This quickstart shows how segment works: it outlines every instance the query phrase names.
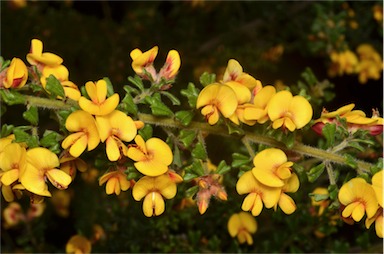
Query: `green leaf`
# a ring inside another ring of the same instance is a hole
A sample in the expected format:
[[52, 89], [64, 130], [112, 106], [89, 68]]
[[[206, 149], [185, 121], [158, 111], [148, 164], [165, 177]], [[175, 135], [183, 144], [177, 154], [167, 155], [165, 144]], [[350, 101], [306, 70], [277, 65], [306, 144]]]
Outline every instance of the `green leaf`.
[[139, 90], [136, 89], [136, 88], [126, 85], [122, 88], [127, 92], [125, 93], [134, 94], [138, 95], [140, 93]]
[[[197, 176], [195, 177], [204, 175], [204, 170], [202, 164], [203, 163], [199, 160], [194, 160], [194, 162], [190, 165], [184, 168], [184, 169], [186, 173], [194, 174]], [[185, 180], [185, 177], [184, 178]]]
[[138, 131], [139, 135], [143, 137], [144, 140], [147, 140], [152, 137], [153, 129], [151, 125], [147, 124], [145, 124], [143, 128], [142, 128]]
[[1, 128], [1, 133], [0, 137], [3, 138], [9, 136], [12, 132], [14, 128], [14, 126], [13, 125], [3, 124]]
[[194, 84], [190, 82], [191, 83], [188, 83], [187, 89], [183, 89], [181, 90], [181, 94], [186, 97], [187, 97], [189, 106], [194, 109], [195, 107], [196, 109], [196, 102], [199, 94], [199, 90], [196, 88]]
[[327, 194], [321, 194], [309, 193], [309, 196], [315, 198], [313, 199], [317, 202], [325, 200], [329, 198], [329, 195]]
[[373, 175], [382, 170], [384, 166], [383, 163], [383, 159], [382, 157], [378, 159], [377, 163], [370, 168], [370, 170]]
[[198, 175], [194, 173], [187, 172], [187, 174], [186, 172], [183, 178], [184, 180], [185, 181], [187, 182], [194, 179], [198, 177]]
[[216, 75], [214, 74], [209, 74], [208, 72], [204, 72], [200, 77], [200, 82], [204, 87], [208, 85], [216, 82]]
[[9, 105], [22, 104], [26, 103], [25, 102], [25, 100], [24, 96], [14, 90], [10, 90], [0, 89], [0, 93], [5, 103]]
[[195, 147], [192, 151], [192, 155], [194, 158], [203, 160], [207, 159], [207, 155], [205, 149], [205, 148], [201, 142], [198, 142]]
[[189, 125], [192, 120], [194, 116], [194, 112], [192, 111], [179, 111], [175, 113], [175, 115], [176, 119], [180, 121], [182, 125], [187, 126]]
[[244, 130], [239, 126], [236, 125], [231, 122], [227, 121], [226, 123], [228, 130], [229, 134], [237, 134], [242, 135], [244, 134]]
[[62, 97], [63, 99], [65, 96], [65, 94], [64, 89], [60, 82], [55, 76], [51, 74], [46, 80], [47, 81], [45, 89], [49, 92], [52, 97], [55, 98], [58, 96]]
[[0, 72], [2, 71], [10, 65], [11, 61], [12, 60], [6, 60], [4, 61], [3, 57], [0, 56], [0, 60], [1, 66]]
[[[194, 186], [190, 188], [185, 191], [185, 197], [188, 198], [192, 198], [197, 192], [199, 190], [199, 186], [197, 185], [195, 186]], [[185, 181], [189, 181], [187, 180], [184, 178]], [[192, 178], [188, 180], [194, 179]]]
[[109, 78], [108, 77], [104, 77], [103, 80], [106, 82], [107, 86], [107, 95], [108, 97], [114, 94], [115, 93], [114, 90], [113, 86]]
[[145, 90], [143, 83], [142, 84], [142, 79], [137, 75], [133, 76], [135, 77], [128, 77], [128, 80], [134, 85], [142, 92]]
[[325, 167], [326, 166], [322, 163], [318, 165], [310, 169], [311, 170], [307, 173], [308, 181], [312, 183], [317, 180], [320, 175], [324, 172]]
[[330, 185], [329, 184], [328, 189], [329, 196], [331, 200], [335, 200], [337, 198], [338, 194], [338, 189], [337, 185], [333, 184], [334, 185]]
[[160, 94], [156, 93], [154, 96], [150, 97], [151, 96], [146, 96], [145, 98], [145, 102], [149, 104], [153, 115], [158, 116], [173, 116], [173, 112], [162, 102], [160, 98]]
[[351, 142], [348, 142], [348, 146], [351, 147], [352, 147], [362, 152], [364, 152], [366, 148], [362, 146], [357, 142], [353, 141], [349, 141]]
[[138, 109], [137, 105], [134, 103], [133, 98], [130, 94], [131, 93], [126, 93], [124, 99], [122, 100], [120, 105], [123, 111], [127, 112], [129, 114], [137, 115]]
[[47, 147], [48, 148], [54, 146], [59, 143], [59, 141], [63, 139], [62, 135], [54, 131], [48, 130], [46, 130], [43, 135], [43, 136], [40, 141], [41, 146]]
[[230, 170], [232, 168], [229, 165], [228, 166], [224, 160], [222, 160], [217, 167], [216, 171], [214, 171], [218, 174], [222, 174], [220, 175], [224, 174]]
[[357, 165], [356, 158], [349, 154], [344, 154], [345, 159], [346, 159], [345, 163], [351, 167], [355, 169], [357, 168]]
[[161, 91], [160, 93], [168, 98], [172, 103], [172, 105], [180, 105], [180, 100], [174, 95], [169, 92], [165, 91]]
[[295, 143], [295, 136], [296, 136], [295, 132], [290, 132], [285, 135], [283, 135], [281, 140], [288, 148], [292, 148]]
[[21, 143], [19, 142], [24, 142], [27, 144], [28, 148], [32, 148], [40, 146], [39, 145], [39, 143], [38, 136], [32, 135], [29, 134], [24, 131], [23, 128], [15, 128], [13, 132], [15, 135], [15, 142]]
[[327, 147], [333, 147], [334, 145], [336, 129], [336, 124], [332, 124], [329, 123], [325, 124], [322, 130], [322, 133], [325, 138], [327, 142]]
[[6, 105], [1, 103], [0, 106], [0, 117], [4, 115], [6, 113], [7, 109], [7, 107], [5, 106]]
[[195, 140], [196, 136], [196, 132], [192, 130], [190, 130], [182, 129], [179, 134], [179, 135], [178, 139], [182, 142], [185, 147], [188, 148], [192, 143]]
[[307, 67], [303, 73], [301, 74], [302, 78], [306, 81], [308, 85], [312, 86], [318, 83], [318, 81], [316, 77], [312, 71], [311, 68]]
[[173, 151], [173, 162], [177, 167], [181, 167], [182, 166], [182, 162], [181, 158], [180, 151], [177, 145], [175, 145]]
[[33, 125], [37, 125], [39, 120], [38, 115], [38, 110], [36, 106], [31, 106], [27, 111], [23, 112], [23, 118], [30, 122]]
[[233, 153], [232, 156], [232, 160], [233, 160], [231, 164], [232, 167], [237, 168], [244, 165], [249, 164], [252, 158], [249, 157], [239, 153]]

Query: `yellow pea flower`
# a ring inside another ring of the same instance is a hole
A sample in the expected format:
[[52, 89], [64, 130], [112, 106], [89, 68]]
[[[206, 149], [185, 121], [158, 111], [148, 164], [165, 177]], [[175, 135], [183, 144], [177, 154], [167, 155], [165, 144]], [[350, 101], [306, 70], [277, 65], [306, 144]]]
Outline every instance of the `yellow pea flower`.
[[27, 153], [25, 148], [18, 143], [9, 143], [4, 149], [2, 153], [0, 153], [0, 168], [3, 172], [0, 177], [1, 179], [1, 183], [5, 185], [9, 186], [14, 183], [18, 180], [20, 175], [23, 174], [27, 165], [26, 158], [27, 160]]
[[5, 147], [9, 144], [13, 142], [14, 139], [15, 141], [15, 136], [16, 135], [12, 134], [5, 137], [1, 138], [0, 139], [0, 154], [2, 153]]
[[46, 88], [46, 83], [47, 83], [46, 79], [51, 75], [55, 76], [60, 82], [64, 90], [66, 97], [67, 97], [76, 101], [78, 101], [81, 96], [80, 90], [78, 88], [73, 82], [68, 80], [69, 76], [69, 72], [67, 68], [63, 65], [59, 65], [57, 66], [44, 66], [41, 77], [40, 76], [40, 81], [44, 89]]
[[287, 161], [287, 156], [282, 150], [274, 148], [269, 148], [260, 152], [255, 156], [253, 160], [254, 168], [252, 169], [252, 173], [259, 182], [267, 186], [274, 187], [284, 187], [284, 181], [291, 177], [292, 173], [291, 174], [293, 162]]
[[228, 231], [232, 238], [237, 236], [237, 238], [240, 244], [247, 242], [248, 246], [253, 244], [253, 239], [251, 235], [252, 234], [254, 234], [257, 230], [257, 223], [254, 217], [249, 214], [250, 213], [245, 212], [241, 212], [233, 214], [230, 218], [227, 225]]
[[224, 117], [229, 118], [235, 111], [238, 105], [236, 94], [233, 89], [228, 86], [217, 83], [213, 83], [205, 87], [200, 93], [197, 99], [196, 108], [198, 109], [202, 107], [201, 113], [203, 114], [210, 125], [213, 125], [217, 123], [219, 119], [221, 113]]
[[367, 218], [365, 222], [365, 225], [368, 230], [374, 221], [375, 223], [375, 230], [378, 237], [383, 238], [383, 232], [384, 224], [383, 219], [384, 215], [383, 214], [383, 208], [379, 208], [375, 215], [371, 218]]
[[164, 78], [168, 80], [169, 80], [175, 77], [179, 70], [181, 65], [181, 60], [178, 51], [174, 50], [170, 50], [166, 58], [166, 61], [164, 65], [161, 69], [159, 73], [159, 78]]
[[161, 215], [165, 210], [165, 203], [163, 197], [167, 199], [172, 199], [176, 195], [177, 191], [176, 183], [170, 179], [170, 177], [166, 174], [154, 177], [146, 176], [139, 179], [137, 183], [133, 187], [132, 194], [135, 200], [139, 201], [144, 198], [143, 205], [143, 210], [144, 214], [148, 217]]
[[48, 187], [46, 183], [47, 178], [56, 188], [61, 189], [66, 189], [72, 180], [70, 176], [64, 172], [56, 168], [60, 165], [57, 155], [45, 148], [38, 147], [27, 150], [27, 166], [24, 172], [20, 177], [20, 181], [25, 188], [29, 191], [38, 195], [42, 196], [46, 196], [50, 197], [51, 193], [48, 191]]
[[158, 176], [163, 174], [168, 171], [168, 166], [172, 163], [173, 159], [173, 155], [171, 149], [165, 142], [158, 138], [150, 138], [145, 142], [143, 138], [139, 135], [135, 136], [135, 141], [136, 145], [129, 146], [127, 153], [127, 157], [128, 157], [135, 161], [134, 165], [137, 170], [141, 173], [147, 176]]
[[[284, 181], [284, 186], [282, 187], [280, 197], [278, 203], [279, 206], [285, 214], [292, 214], [296, 209], [296, 205], [293, 199], [288, 195], [285, 193], [292, 193], [296, 192], [299, 188], [300, 183], [299, 182], [298, 176], [294, 173], [288, 179]], [[277, 203], [274, 207], [275, 212], [277, 208]]]
[[337, 75], [341, 76], [345, 73], [347, 74], [351, 74], [355, 73], [357, 64], [358, 64], [358, 59], [355, 53], [349, 50], [345, 50], [347, 51], [339, 52], [334, 52], [336, 51], [331, 52], [330, 56], [331, 64], [327, 74], [332, 77], [333, 77]]
[[276, 90], [275, 87], [269, 85], [262, 88], [261, 89], [254, 97], [253, 102], [254, 107], [249, 107], [244, 110], [244, 118], [247, 120], [255, 120], [259, 123], [262, 124], [268, 121], [269, 120], [268, 113], [268, 104], [272, 97], [276, 94]]
[[250, 90], [252, 90], [256, 88], [259, 90], [262, 86], [261, 82], [250, 75], [244, 72], [242, 67], [238, 61], [234, 59], [230, 59], [228, 62], [227, 67], [224, 73], [223, 78], [223, 83], [228, 83], [226, 82], [234, 81], [246, 87]]
[[[318, 205], [319, 209], [318, 212], [318, 216], [320, 216], [324, 213], [325, 209], [329, 206], [330, 201], [329, 200], [315, 201], [314, 197], [311, 197], [311, 202], [312, 206], [317, 207]], [[327, 188], [319, 187], [317, 189], [316, 187], [312, 193], [314, 194], [325, 195], [329, 195]]]
[[106, 186], [106, 193], [109, 195], [114, 193], [118, 196], [121, 192], [122, 191], [126, 191], [135, 183], [132, 181], [127, 180], [127, 177], [122, 171], [118, 170], [116, 171], [109, 172], [100, 177], [99, 182], [99, 186], [104, 185], [102, 184], [107, 183]]
[[106, 150], [109, 161], [117, 161], [121, 156], [120, 149], [124, 155], [126, 155], [127, 149], [125, 145], [122, 141], [128, 142], [134, 139], [137, 133], [136, 125], [135, 124], [131, 117], [120, 111], [114, 109], [110, 114], [102, 116], [96, 116], [96, 120], [97, 128], [99, 131], [101, 142], [106, 142]]
[[71, 177], [73, 181], [76, 175], [77, 171], [84, 172], [88, 169], [88, 166], [86, 162], [79, 158], [74, 157], [67, 152], [65, 152], [60, 158], [60, 170], [64, 171], [66, 173], [71, 176]]
[[378, 209], [378, 203], [375, 192], [371, 185], [366, 182], [363, 178], [353, 178], [342, 186], [340, 189], [338, 196], [340, 203], [346, 206], [342, 212], [342, 216], [346, 218], [351, 216], [354, 221], [359, 222], [366, 212], [368, 218], [372, 218], [375, 214]]
[[43, 52], [43, 42], [37, 39], [32, 39], [31, 44], [30, 53], [28, 53], [26, 57], [27, 61], [32, 65], [41, 66], [49, 65], [47, 66], [55, 66], [60, 65], [63, 61], [63, 59], [55, 54], [47, 52]]
[[352, 103], [341, 107], [335, 111], [329, 112], [324, 108], [322, 112], [320, 118], [314, 121], [314, 125], [312, 127], [313, 130], [320, 135], [322, 135], [322, 130], [326, 123], [334, 123], [339, 124], [335, 116], [338, 116], [345, 119], [347, 123], [348, 130], [353, 133], [358, 129], [365, 129], [369, 131], [371, 135], [377, 135], [382, 133], [383, 129], [383, 118], [379, 117], [377, 112], [373, 110], [373, 116], [370, 118], [366, 117], [366, 115], [363, 111], [359, 110], [352, 110], [356, 105]]
[[90, 241], [85, 237], [80, 235], [73, 235], [68, 241], [66, 245], [66, 253], [71, 254], [86, 254], [91, 253], [92, 245]]
[[275, 129], [282, 127], [292, 131], [296, 129], [300, 129], [310, 122], [313, 114], [313, 110], [311, 104], [303, 97], [299, 95], [294, 96], [288, 91], [280, 91], [273, 96], [270, 100], [268, 104], [268, 115], [271, 121], [273, 122], [272, 127]]
[[275, 188], [266, 186], [261, 183], [256, 179], [251, 171], [247, 171], [240, 177], [236, 185], [236, 189], [239, 195], [245, 194], [249, 193], [245, 198], [242, 205], [242, 210], [247, 211], [251, 211], [253, 216], [258, 216], [261, 212], [264, 204], [266, 208], [270, 208], [275, 206], [278, 202], [280, 196], [281, 188]]
[[85, 86], [87, 93], [91, 100], [90, 100], [83, 96], [79, 98], [78, 102], [80, 107], [85, 111], [93, 115], [99, 116], [102, 115], [106, 115], [112, 112], [117, 106], [119, 102], [119, 95], [116, 93], [111, 96], [107, 99], [107, 84], [105, 80], [100, 80], [95, 83], [91, 81], [87, 82]]
[[244, 103], [246, 104], [238, 105], [238, 107], [236, 109], [235, 113], [229, 117], [230, 120], [237, 125], [241, 124], [239, 123], [241, 122], [246, 124], [250, 126], [254, 126], [252, 125], [256, 124], [256, 120], [252, 120], [248, 119], [245, 118], [245, 111], [250, 108], [254, 108], [254, 105], [250, 103]]
[[378, 172], [372, 177], [372, 186], [376, 195], [378, 202], [381, 207], [383, 207], [383, 170], [382, 170]]
[[132, 67], [136, 74], [140, 76], [144, 76], [144, 70], [145, 70], [150, 74], [152, 75], [151, 79], [155, 80], [157, 75], [155, 70], [153, 66], [153, 63], [158, 53], [158, 46], [154, 46], [154, 47], [147, 51], [143, 53], [140, 49], [137, 48], [132, 51], [131, 50], [130, 56], [133, 61], [132, 63]]
[[[23, 193], [22, 190], [26, 189], [21, 185], [23, 184], [19, 184], [5, 185], [0, 182], [1, 187], [1, 191], [4, 198], [6, 202], [11, 202], [15, 200], [15, 196], [18, 199], [20, 199]], [[2, 172], [0, 172], [0, 177], [2, 174]]]
[[70, 114], [67, 119], [65, 125], [67, 130], [75, 133], [71, 134], [62, 141], [62, 147], [65, 149], [69, 148], [69, 153], [74, 157], [79, 157], [88, 146], [88, 151], [95, 149], [98, 145], [100, 141], [100, 138], [98, 130], [96, 126], [96, 122], [92, 115], [87, 112], [79, 110]]
[[28, 78], [28, 70], [25, 64], [21, 59], [17, 58], [13, 58], [9, 66], [9, 67], [4, 70], [5, 74], [5, 75], [4, 79], [0, 83], [0, 87], [2, 86], [6, 88], [19, 88], [23, 87], [26, 83]]

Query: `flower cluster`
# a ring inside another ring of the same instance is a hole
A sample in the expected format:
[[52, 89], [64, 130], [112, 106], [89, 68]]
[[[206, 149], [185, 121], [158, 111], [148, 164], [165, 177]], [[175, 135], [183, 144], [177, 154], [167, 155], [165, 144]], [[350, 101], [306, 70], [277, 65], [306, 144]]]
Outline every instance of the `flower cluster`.
[[210, 125], [216, 124], [219, 120], [221, 115], [236, 124], [244, 123], [251, 126], [257, 123], [264, 123], [270, 120], [274, 129], [282, 128], [291, 131], [303, 128], [311, 120], [313, 112], [311, 104], [303, 97], [299, 95], [293, 96], [291, 92], [286, 90], [277, 92], [273, 86], [267, 86], [263, 87], [261, 82], [248, 74], [243, 72], [243, 69], [237, 60], [230, 59], [224, 74], [223, 79], [220, 83], [213, 83], [206, 86], [200, 93], [197, 99], [196, 108], [202, 108], [201, 111]]
[[28, 148], [22, 143], [18, 143], [14, 142], [14, 135], [12, 135], [7, 137], [0, 139], [0, 176], [3, 195], [6, 201], [11, 202], [19, 195], [20, 190], [27, 190], [29, 195], [31, 195], [31, 201], [36, 200], [37, 203], [44, 197], [52, 197], [46, 182], [48, 179], [57, 189], [66, 189], [72, 180], [71, 176], [58, 168], [60, 165], [59, 159], [56, 154], [47, 149], [42, 147]]
[[284, 213], [291, 214], [297, 209], [294, 200], [285, 193], [293, 193], [297, 191], [299, 187], [299, 180], [297, 175], [292, 172], [292, 168], [293, 162], [287, 161], [287, 157], [282, 150], [274, 148], [269, 148], [262, 151], [255, 156], [253, 160], [254, 168], [250, 171], [245, 172], [239, 179], [236, 185], [236, 190], [240, 195], [247, 194], [243, 202], [242, 207], [243, 211], [250, 211], [253, 216], [257, 216], [262, 212], [263, 204], [267, 208], [274, 208], [275, 211], [278, 205]]
[[380, 135], [383, 131], [383, 118], [379, 117], [378, 111], [373, 110], [373, 114], [371, 118], [366, 117], [366, 115], [363, 111], [359, 110], [352, 110], [355, 106], [355, 104], [351, 103], [340, 108], [335, 111], [329, 112], [324, 108], [319, 119], [315, 120], [312, 129], [321, 136], [322, 134], [322, 130], [327, 123], [334, 123], [340, 125], [338, 118], [346, 120], [348, 131], [352, 133], [356, 132], [356, 130], [361, 129], [368, 130], [371, 135]]
[[363, 178], [353, 178], [343, 185], [339, 191], [338, 198], [343, 207], [341, 215], [345, 221], [358, 222], [366, 215], [366, 219], [365, 224], [368, 229], [374, 221], [377, 236], [383, 238], [383, 171], [381, 170], [372, 177], [372, 184], [367, 183]]
[[367, 44], [362, 44], [357, 47], [355, 54], [352, 50], [348, 50], [341, 52], [332, 51], [330, 55], [331, 63], [328, 73], [331, 77], [344, 75], [345, 74], [351, 75], [352, 74], [358, 74], [359, 83], [364, 84], [370, 79], [378, 80], [381, 76], [381, 74], [383, 67], [383, 63], [380, 55], [371, 45]]

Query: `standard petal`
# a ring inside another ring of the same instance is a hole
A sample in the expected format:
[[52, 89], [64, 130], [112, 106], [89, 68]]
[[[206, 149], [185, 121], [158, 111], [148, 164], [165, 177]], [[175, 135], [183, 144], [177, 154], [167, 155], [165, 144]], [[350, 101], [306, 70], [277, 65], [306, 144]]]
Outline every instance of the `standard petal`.
[[130, 116], [128, 116], [124, 113], [120, 111], [116, 110], [114, 110], [110, 115], [110, 125], [116, 130], [117, 130], [115, 134], [114, 135], [118, 137], [120, 140], [128, 142], [133, 140], [135, 137], [137, 133], [137, 129], [135, 123]]
[[158, 164], [158, 161], [150, 160], [143, 160], [145, 161], [141, 161], [134, 163], [135, 168], [141, 173], [147, 176], [158, 176], [163, 174], [167, 172], [168, 168], [168, 166], [164, 164]]
[[285, 90], [277, 93], [271, 98], [268, 104], [268, 114], [271, 121], [275, 121], [277, 119], [281, 118], [289, 109], [291, 103], [292, 97], [292, 96], [291, 92]]
[[20, 181], [25, 188], [29, 191], [35, 194], [43, 196], [47, 196], [50, 197], [51, 195], [48, 190], [48, 186], [46, 185], [44, 177], [44, 173], [32, 165], [28, 163], [25, 172], [20, 177]]
[[243, 69], [239, 62], [238, 61], [234, 59], [230, 59], [228, 62], [227, 67], [224, 73], [223, 80], [225, 82], [233, 80], [235, 80], [243, 73]]
[[154, 186], [154, 178], [152, 177], [145, 176], [141, 178], [140, 178], [133, 187], [132, 194], [135, 200], [138, 201], [142, 199], [143, 197], [147, 195]]
[[59, 160], [56, 154], [46, 148], [38, 147], [37, 148], [33, 148], [28, 150], [27, 153], [27, 162], [31, 164], [35, 167], [40, 170], [45, 170], [55, 168], [59, 166], [60, 164]]
[[238, 103], [236, 94], [233, 89], [228, 86], [224, 85], [221, 85], [217, 94], [216, 99], [216, 106], [224, 117], [228, 118], [229, 117], [234, 113], [238, 105]]
[[117, 106], [119, 103], [119, 94], [115, 93], [103, 102], [104, 103], [100, 105], [99, 111], [97, 115], [106, 115], [110, 113], [115, 110]]
[[240, 212], [239, 215], [240, 218], [243, 226], [247, 229], [247, 231], [251, 233], [255, 233], [257, 230], [257, 223], [254, 217], [249, 214], [250, 213], [244, 212]]
[[197, 99], [196, 106], [197, 109], [203, 106], [211, 104], [212, 102], [216, 97], [218, 93], [219, 89], [221, 85], [218, 83], [214, 83], [205, 87], [199, 94]]
[[256, 179], [252, 173], [252, 171], [247, 171], [241, 176], [237, 182], [236, 187], [237, 192], [241, 195], [244, 194], [249, 193], [253, 190], [258, 186], [257, 180]]
[[177, 188], [175, 183], [171, 181], [171, 180], [168, 175], [169, 174], [163, 174], [165, 175], [161, 175], [155, 178], [155, 183], [154, 183], [157, 189], [160, 193], [163, 196], [167, 199], [171, 199], [175, 196], [177, 192]]
[[239, 229], [242, 225], [239, 214], [233, 214], [230, 218], [227, 224], [227, 228], [229, 233], [231, 236], [231, 237], [235, 237], [238, 233]]
[[160, 162], [166, 165], [167, 166], [171, 164], [173, 160], [173, 155], [171, 150], [169, 146], [162, 140], [158, 138], [150, 138], [146, 143], [147, 150], [148, 154], [152, 155], [153, 156], [153, 160], [156, 161]]
[[83, 128], [87, 128], [90, 126], [95, 126], [95, 120], [92, 116], [92, 115], [85, 111], [81, 110], [77, 110], [69, 115], [66, 121], [65, 125], [67, 130], [73, 132], [82, 131]]
[[299, 129], [303, 127], [307, 124], [309, 123], [312, 118], [313, 114], [313, 110], [311, 105], [308, 101], [308, 100], [301, 96], [297, 95], [298, 96], [294, 96], [291, 102], [289, 109], [290, 112], [292, 112], [292, 119], [297, 129]]
[[251, 101], [251, 92], [247, 87], [242, 84], [235, 81], [228, 81], [230, 82], [226, 82], [225, 85], [231, 88], [235, 92], [238, 104], [243, 104]]

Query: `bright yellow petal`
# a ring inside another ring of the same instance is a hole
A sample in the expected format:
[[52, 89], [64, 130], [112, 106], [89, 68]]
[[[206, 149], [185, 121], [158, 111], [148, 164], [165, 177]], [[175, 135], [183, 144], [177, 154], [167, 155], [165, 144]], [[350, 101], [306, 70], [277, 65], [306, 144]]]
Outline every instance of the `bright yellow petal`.
[[163, 174], [167, 172], [168, 168], [168, 166], [164, 164], [159, 164], [158, 161], [150, 160], [144, 160], [142, 161], [141, 161], [134, 163], [135, 168], [141, 173], [147, 176], [158, 176]]
[[256, 179], [252, 173], [252, 171], [247, 171], [241, 176], [237, 182], [236, 187], [237, 192], [241, 195], [244, 194], [249, 193], [256, 188], [258, 184], [257, 185]]
[[60, 164], [59, 160], [56, 154], [46, 148], [38, 147], [37, 148], [33, 148], [28, 150], [27, 153], [27, 162], [31, 164], [35, 167], [40, 170], [46, 170], [55, 168], [59, 166]]
[[85, 128], [89, 128], [91, 126], [96, 126], [95, 123], [95, 119], [89, 113], [82, 110], [77, 110], [69, 115], [66, 121], [65, 125], [67, 130], [73, 132], [81, 131]]
[[5, 146], [3, 151], [0, 155], [0, 169], [4, 171], [15, 169], [24, 170], [25, 165], [26, 161], [26, 151], [25, 147], [23, 147], [18, 143], [11, 143], [6, 146]]
[[146, 160], [146, 157], [144, 153], [143, 153], [141, 149], [131, 146], [133, 147], [129, 147], [127, 153], [127, 157], [135, 161], [141, 161]]
[[285, 90], [277, 93], [271, 98], [268, 104], [268, 114], [271, 121], [275, 121], [275, 120], [280, 118], [288, 111], [293, 97], [291, 93], [291, 92]]
[[245, 86], [235, 81], [229, 81], [225, 83], [225, 85], [231, 88], [235, 92], [238, 103], [239, 104], [243, 104], [251, 101], [251, 91]]
[[228, 62], [227, 67], [224, 73], [223, 80], [225, 82], [229, 81], [233, 81], [237, 79], [243, 72], [243, 68], [242, 67], [238, 61], [234, 59], [230, 59]]
[[69, 151], [72, 156], [74, 157], [78, 157], [83, 153], [87, 146], [87, 139], [86, 135], [81, 135], [71, 146]]
[[294, 201], [291, 197], [284, 193], [282, 193], [279, 200], [278, 204], [279, 206], [285, 214], [292, 214], [296, 209], [296, 205]]
[[97, 87], [95, 83], [91, 81], [88, 81], [85, 85], [86, 90], [89, 97], [93, 103], [101, 103], [98, 101], [97, 92]]
[[143, 197], [147, 195], [154, 186], [154, 179], [153, 177], [145, 176], [141, 178], [140, 178], [133, 187], [132, 194], [135, 200], [138, 201], [142, 199]]
[[227, 224], [227, 228], [229, 233], [231, 236], [231, 237], [235, 237], [238, 233], [240, 228], [241, 228], [242, 224], [239, 214], [236, 213], [231, 216]]
[[51, 169], [46, 172], [46, 175], [51, 183], [57, 188], [60, 189], [66, 189], [71, 182], [72, 180], [71, 176], [67, 174], [63, 171], [58, 169]]
[[260, 215], [261, 212], [263, 207], [262, 199], [261, 199], [260, 195], [257, 195], [255, 199], [254, 205], [253, 206], [251, 212], [253, 216], [257, 216]]
[[109, 114], [109, 118], [110, 124], [111, 126], [114, 130], [113, 134], [121, 140], [127, 142], [132, 141], [135, 137], [137, 133], [136, 125], [135, 124], [131, 117], [120, 111], [116, 110]]
[[134, 60], [141, 55], [142, 55], [142, 51], [139, 49], [137, 48], [135, 49], [130, 52], [130, 56], [132, 60]]
[[50, 197], [51, 195], [45, 182], [44, 176], [44, 172], [43, 172], [32, 165], [28, 163], [25, 172], [20, 176], [20, 180], [23, 186], [29, 191], [35, 194], [43, 196], [47, 196]]
[[309, 123], [312, 118], [313, 114], [313, 110], [311, 105], [308, 101], [308, 100], [301, 96], [297, 95], [298, 96], [294, 96], [289, 107], [289, 111], [293, 114], [291, 118], [296, 126], [297, 130], [303, 127], [307, 124]]
[[202, 90], [200, 92], [197, 99], [196, 106], [197, 109], [203, 106], [210, 105], [212, 104], [218, 93], [219, 89], [221, 85], [218, 83], [214, 83], [207, 86]]
[[171, 180], [168, 175], [169, 174], [163, 174], [165, 175], [161, 175], [155, 178], [155, 186], [159, 193], [167, 199], [171, 199], [175, 196], [177, 192], [177, 188], [175, 183], [171, 181]]
[[117, 161], [120, 157], [120, 151], [117, 143], [115, 139], [111, 137], [109, 137], [106, 142], [106, 150], [107, 156], [110, 161]]
[[233, 89], [228, 86], [224, 85], [221, 85], [217, 94], [216, 99], [216, 106], [219, 110], [222, 115], [227, 118], [231, 116], [235, 111], [238, 105], [236, 94], [233, 90]]
[[1, 183], [5, 185], [10, 185], [19, 179], [19, 170], [17, 169], [12, 169], [12, 170], [5, 171], [1, 177]]
[[382, 170], [378, 172], [372, 177], [372, 186], [376, 194], [377, 200], [381, 207], [383, 207], [383, 170]]
[[147, 195], [146, 195], [144, 200], [143, 203], [143, 211], [145, 216], [149, 217], [153, 216], [157, 216], [163, 213], [165, 209], [165, 203], [163, 199], [159, 193], [155, 192], [152, 192]]
[[99, 134], [101, 142], [105, 142], [106, 139], [110, 136], [112, 128], [110, 121], [110, 114], [103, 116], [97, 116], [95, 117], [97, 129], [98, 129]]
[[105, 80], [100, 80], [96, 82], [96, 94], [97, 102], [99, 103], [103, 103], [107, 96], [107, 84]]
[[247, 231], [251, 233], [255, 233], [257, 230], [257, 223], [254, 217], [249, 214], [250, 213], [244, 212], [240, 212], [239, 215], [241, 221], [243, 226], [247, 229]]
[[171, 150], [167, 143], [166, 143], [162, 140], [158, 138], [150, 138], [146, 143], [147, 151], [149, 154], [153, 156], [153, 161], [158, 161], [168, 166], [172, 163], [173, 159], [173, 155]]

